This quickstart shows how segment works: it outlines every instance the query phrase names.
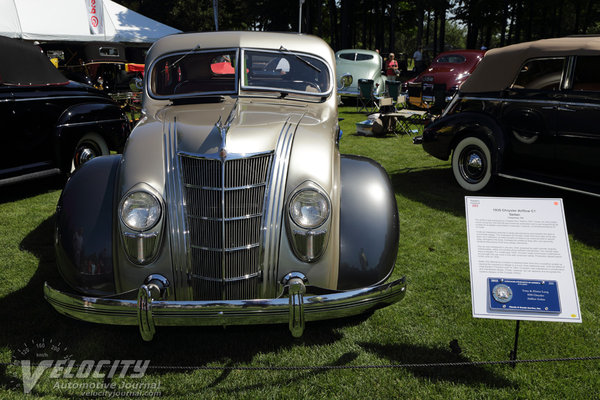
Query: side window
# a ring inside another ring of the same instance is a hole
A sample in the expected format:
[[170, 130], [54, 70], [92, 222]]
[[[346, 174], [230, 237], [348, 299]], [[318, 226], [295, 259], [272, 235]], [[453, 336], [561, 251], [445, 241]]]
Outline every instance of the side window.
[[370, 60], [374, 58], [373, 55], [367, 54], [357, 53], [356, 61], [359, 61]]
[[340, 58], [352, 61], [355, 61], [355, 58], [356, 54], [354, 53], [341, 53], [339, 56]]
[[543, 90], [559, 90], [563, 68], [565, 64], [566, 57], [559, 58], [537, 59], [527, 61], [522, 67], [512, 87], [516, 89]]
[[573, 84], [572, 89], [578, 91], [600, 91], [600, 56], [577, 56], [573, 79]]

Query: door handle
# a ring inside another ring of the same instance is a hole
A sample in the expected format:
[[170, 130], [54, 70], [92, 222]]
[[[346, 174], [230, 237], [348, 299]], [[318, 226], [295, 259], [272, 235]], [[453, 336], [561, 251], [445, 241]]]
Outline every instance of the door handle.
[[559, 111], [563, 111], [576, 112], [576, 110], [571, 108], [567, 106], [558, 106], [557, 110]]

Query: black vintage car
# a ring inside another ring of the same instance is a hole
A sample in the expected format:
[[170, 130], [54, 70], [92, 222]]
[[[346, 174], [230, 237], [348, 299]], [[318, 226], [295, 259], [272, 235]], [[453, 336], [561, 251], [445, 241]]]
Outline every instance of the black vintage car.
[[527, 42], [489, 51], [472, 75], [464, 84], [440, 117], [428, 126], [414, 141], [435, 157], [446, 160], [452, 155], [452, 169], [457, 182], [468, 191], [480, 191], [497, 176], [538, 183], [591, 194], [600, 195], [600, 64], [600, 37], [568, 37]]
[[71, 82], [60, 73], [38, 47], [18, 40], [0, 37], [0, 50], [2, 57], [0, 64], [0, 118], [2, 122], [0, 133], [0, 185], [57, 173], [69, 173], [94, 156], [107, 155], [112, 150], [121, 152], [130, 130], [129, 122], [117, 104], [107, 95], [87, 85]]

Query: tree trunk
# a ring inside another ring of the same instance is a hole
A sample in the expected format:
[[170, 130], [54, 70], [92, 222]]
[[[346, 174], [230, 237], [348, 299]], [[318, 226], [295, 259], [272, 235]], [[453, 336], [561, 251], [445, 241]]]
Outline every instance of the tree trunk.
[[447, 4], [445, 0], [442, 4], [442, 8], [440, 14], [440, 19], [439, 40], [439, 52], [441, 52], [445, 51], [445, 34], [446, 18]]
[[395, 36], [396, 14], [396, 2], [395, 0], [391, 0], [390, 3], [391, 8], [390, 9], [390, 14], [389, 33], [390, 31], [389, 37], [389, 41], [388, 52], [394, 52], [395, 50]]
[[337, 15], [336, 0], [329, 0], [330, 27], [331, 33], [331, 46], [334, 50], [338, 50], [337, 29]]

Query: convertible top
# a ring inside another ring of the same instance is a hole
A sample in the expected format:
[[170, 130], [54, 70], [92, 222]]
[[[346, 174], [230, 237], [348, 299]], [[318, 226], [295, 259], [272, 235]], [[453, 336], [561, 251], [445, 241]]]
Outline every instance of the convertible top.
[[501, 91], [509, 87], [513, 82], [523, 64], [528, 60], [533, 58], [566, 56], [573, 55], [600, 55], [600, 36], [574, 36], [570, 37], [547, 39], [521, 43], [487, 51], [483, 59], [471, 76], [465, 81], [460, 90], [465, 93], [475, 93]]
[[61, 72], [56, 69], [47, 56], [43, 54], [40, 48], [31, 44], [15, 39], [0, 36], [0, 52], [2, 55], [2, 60], [0, 63], [0, 84], [7, 85], [20, 85], [24, 86], [37, 85], [60, 84], [68, 82]]

